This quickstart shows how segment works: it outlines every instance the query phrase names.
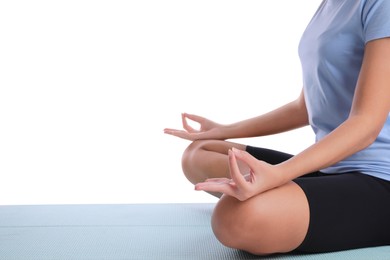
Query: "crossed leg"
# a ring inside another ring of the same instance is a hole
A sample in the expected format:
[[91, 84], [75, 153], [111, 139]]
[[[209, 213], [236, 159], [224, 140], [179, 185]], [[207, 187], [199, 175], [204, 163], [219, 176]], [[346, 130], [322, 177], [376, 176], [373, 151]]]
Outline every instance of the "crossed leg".
[[[208, 178], [230, 177], [228, 162], [228, 150], [234, 147], [238, 149], [245, 150], [246, 146], [241, 144], [226, 141], [214, 140], [203, 140], [201, 141], [195, 141], [190, 144], [184, 152], [182, 158], [182, 166], [184, 174], [191, 183], [195, 184], [203, 181]], [[245, 168], [240, 170], [245, 171]]]
[[[229, 196], [223, 195], [215, 207], [212, 218], [212, 226], [214, 233], [220, 242], [226, 246], [247, 251], [251, 253], [260, 255], [293, 251], [304, 241], [309, 225], [309, 206], [306, 196], [301, 188], [295, 182], [290, 182], [284, 185], [253, 197], [245, 201], [241, 201]], [[182, 158], [182, 167], [187, 178], [193, 183], [203, 181], [207, 178], [222, 177], [230, 177], [227, 154], [229, 149], [233, 147], [245, 150], [245, 145], [225, 141], [211, 140], [193, 142], [185, 151]], [[222, 194], [212, 194], [218, 196]]]

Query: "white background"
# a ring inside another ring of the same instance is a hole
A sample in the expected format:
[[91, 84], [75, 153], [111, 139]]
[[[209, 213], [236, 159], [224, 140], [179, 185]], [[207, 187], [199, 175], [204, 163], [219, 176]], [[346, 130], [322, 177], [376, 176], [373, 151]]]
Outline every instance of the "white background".
[[[321, 0], [232, 1], [228, 0], [166, 0], [106, 1], [90, 0], [38, 1], [1, 1], [0, 6], [0, 204], [155, 203], [186, 202], [213, 202], [217, 200], [202, 192], [196, 192], [182, 174], [180, 162], [182, 152], [189, 142], [163, 134], [164, 127], [181, 128], [180, 113], [185, 112], [198, 114], [222, 123], [229, 123], [264, 113], [297, 97], [302, 85], [297, 46], [302, 33]], [[270, 137], [235, 141], [278, 149], [293, 153], [299, 152], [314, 141], [309, 127], [289, 133]]]

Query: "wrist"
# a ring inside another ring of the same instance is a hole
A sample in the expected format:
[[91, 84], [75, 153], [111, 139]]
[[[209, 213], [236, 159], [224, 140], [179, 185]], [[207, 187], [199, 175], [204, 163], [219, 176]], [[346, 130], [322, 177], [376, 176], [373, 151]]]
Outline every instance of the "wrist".
[[219, 125], [218, 128], [214, 129], [217, 131], [216, 133], [218, 137], [217, 139], [222, 140], [230, 139], [235, 138], [234, 131], [234, 127], [233, 127], [230, 125]]
[[283, 162], [275, 165], [274, 164], [275, 169], [275, 173], [277, 174], [281, 184], [284, 184], [289, 182], [298, 177], [300, 176], [295, 176], [295, 175], [291, 167], [290, 168], [288, 163]]

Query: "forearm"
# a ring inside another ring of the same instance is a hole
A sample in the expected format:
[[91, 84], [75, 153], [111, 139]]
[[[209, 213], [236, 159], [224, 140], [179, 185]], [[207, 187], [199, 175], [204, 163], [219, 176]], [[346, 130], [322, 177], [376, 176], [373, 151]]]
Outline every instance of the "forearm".
[[390, 76], [390, 38], [385, 38], [367, 43], [363, 62], [357, 83], [352, 104], [350, 115], [348, 119], [327, 136], [301, 153], [295, 156], [289, 160], [276, 166], [290, 180], [308, 173], [323, 169], [334, 164], [355, 153], [365, 148], [374, 142], [382, 129], [388, 117], [390, 110]]
[[231, 138], [242, 138], [271, 135], [283, 132], [308, 125], [308, 117], [303, 95], [302, 93], [299, 98], [283, 106], [265, 114], [229, 125], [225, 126], [224, 133], [226, 139]]
[[293, 157], [289, 160], [282, 163], [276, 166], [281, 174], [288, 180], [292, 180], [305, 174], [323, 169], [332, 165], [361, 150], [367, 147], [376, 139], [379, 128], [372, 124], [371, 123], [369, 118], [363, 118], [356, 116], [347, 120], [336, 129], [328, 135], [302, 152]]

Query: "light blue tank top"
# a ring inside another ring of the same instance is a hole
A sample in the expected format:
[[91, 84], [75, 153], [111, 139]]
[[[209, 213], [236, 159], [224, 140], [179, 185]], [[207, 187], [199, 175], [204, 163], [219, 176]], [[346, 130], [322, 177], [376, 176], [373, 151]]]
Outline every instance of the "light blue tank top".
[[[369, 41], [390, 36], [390, 0], [324, 0], [310, 22], [303, 35], [299, 47], [299, 54], [302, 65], [304, 89], [310, 124], [316, 135], [316, 141], [321, 139], [332, 131], [348, 118], [358, 77], [362, 62], [365, 43]], [[384, 179], [390, 180], [390, 114], [385, 125], [374, 143], [365, 149], [360, 151], [332, 166], [321, 170], [326, 173], [336, 173], [357, 171]]]

